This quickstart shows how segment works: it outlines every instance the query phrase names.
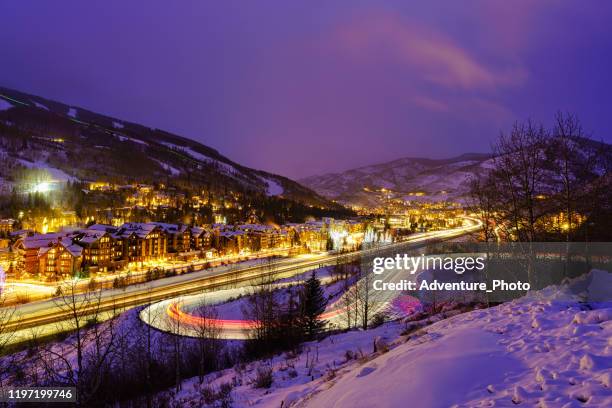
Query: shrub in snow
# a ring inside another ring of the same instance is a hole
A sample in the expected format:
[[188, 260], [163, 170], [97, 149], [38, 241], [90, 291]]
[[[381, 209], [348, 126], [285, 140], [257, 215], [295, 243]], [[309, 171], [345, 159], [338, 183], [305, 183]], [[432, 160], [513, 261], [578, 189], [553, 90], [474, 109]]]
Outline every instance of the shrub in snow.
[[333, 379], [336, 377], [337, 369], [330, 369], [326, 372], [325, 379], [328, 381]]
[[385, 340], [380, 336], [376, 336], [374, 340], [374, 348], [373, 352], [376, 353], [376, 352], [385, 353], [389, 351], [389, 346]]
[[255, 377], [252, 383], [255, 388], [270, 388], [273, 382], [273, 371], [271, 367], [267, 366], [261, 366], [257, 368]]
[[211, 386], [205, 386], [200, 389], [200, 393], [205, 404], [212, 404], [215, 400], [215, 392], [213, 387]]
[[369, 328], [375, 328], [380, 326], [386, 322], [389, 319], [386, 313], [382, 312], [377, 312], [373, 317], [371, 322], [369, 326]]
[[293, 368], [290, 368], [287, 373], [290, 379], [291, 378], [296, 378], [298, 375], [297, 371]]
[[218, 401], [220, 402], [222, 408], [227, 408], [231, 407], [232, 403], [232, 399], [231, 394], [233, 388], [231, 383], [222, 383], [219, 388], [217, 392]]
[[231, 394], [233, 389], [232, 383], [226, 382], [228, 383], [222, 383], [218, 388], [218, 389], [212, 386], [205, 386], [200, 389], [200, 393], [202, 400], [205, 404], [210, 405], [218, 406], [222, 408], [227, 408], [231, 407], [232, 403], [232, 398]]
[[407, 336], [413, 333], [418, 330], [425, 325], [421, 322], [407, 322], [404, 329], [400, 334], [402, 336]]

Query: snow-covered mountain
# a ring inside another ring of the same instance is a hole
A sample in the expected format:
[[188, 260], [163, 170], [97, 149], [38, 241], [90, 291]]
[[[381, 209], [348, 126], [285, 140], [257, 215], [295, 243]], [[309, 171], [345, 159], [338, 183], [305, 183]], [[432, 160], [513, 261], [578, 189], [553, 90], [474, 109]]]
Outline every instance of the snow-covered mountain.
[[448, 159], [438, 160], [419, 158], [404, 158], [385, 163], [357, 168], [338, 173], [328, 174], [301, 179], [300, 182], [324, 196], [342, 203], [361, 205], [376, 205], [381, 197], [381, 189], [391, 190], [396, 197], [425, 200], [456, 199], [465, 196], [469, 188], [469, 180], [474, 176], [485, 171], [492, 166], [491, 156], [486, 154], [471, 153]]
[[13, 90], [0, 87], [0, 155], [4, 159], [0, 173], [0, 184], [5, 190], [10, 189], [10, 175], [13, 167], [41, 168], [59, 181], [73, 180], [96, 180], [149, 183], [169, 181], [179, 185], [200, 186], [213, 189], [246, 191], [287, 198], [307, 204], [324, 207], [337, 207], [337, 205], [288, 178], [243, 166], [222, 155], [216, 150], [193, 140], [163, 131], [89, 111], [85, 109]]

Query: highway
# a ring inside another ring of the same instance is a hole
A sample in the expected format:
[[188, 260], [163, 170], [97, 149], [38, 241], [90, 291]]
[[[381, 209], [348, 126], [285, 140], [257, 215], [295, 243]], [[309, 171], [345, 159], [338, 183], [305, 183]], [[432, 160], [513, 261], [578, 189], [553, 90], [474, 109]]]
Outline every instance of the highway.
[[[120, 289], [106, 289], [94, 293], [74, 295], [84, 305], [79, 314], [84, 322], [96, 312], [99, 321], [127, 309], [164, 300], [211, 291], [211, 290], [251, 285], [264, 275], [272, 274], [279, 279], [300, 274], [308, 270], [376, 253], [381, 247], [340, 254], [327, 252], [303, 255], [271, 262], [248, 262], [243, 265], [237, 264], [224, 266], [161, 279]], [[6, 324], [5, 331], [0, 336], [8, 336], [8, 343], [18, 343], [28, 340], [34, 332], [39, 337], [69, 330], [70, 311], [60, 307], [56, 300], [49, 299], [17, 306], [13, 319]], [[424, 246], [431, 241], [451, 239], [479, 230], [481, 226], [477, 220], [467, 218], [465, 226], [453, 229], [414, 234], [405, 241], [384, 245], [385, 250]], [[84, 299], [88, 296], [96, 300], [89, 302]]]
[[[180, 296], [153, 303], [143, 309], [139, 315], [141, 320], [159, 330], [191, 337], [198, 337], [204, 324], [218, 328], [218, 337], [226, 339], [246, 339], [258, 322], [240, 319], [214, 318], [203, 318], [198, 313], [198, 309], [205, 305], [215, 305], [253, 292], [253, 285], [246, 285], [235, 289], [217, 290], [209, 293], [184, 296]], [[370, 301], [370, 316], [374, 316], [377, 312], [393, 310], [394, 314], [400, 313], [403, 315], [414, 311], [419, 304], [417, 300], [400, 292], [384, 291], [378, 291], [368, 287], [368, 294]], [[413, 235], [409, 240], [399, 243], [385, 246], [383, 250], [405, 250], [417, 248], [426, 245], [435, 239], [450, 239], [471, 232], [481, 226], [476, 221], [472, 226], [451, 230]], [[326, 323], [327, 327], [331, 329], [346, 326], [345, 317], [346, 301], [341, 297], [329, 304], [321, 317]], [[417, 276], [402, 271], [395, 271], [386, 277], [391, 281], [398, 281], [402, 279], [416, 280]], [[358, 255], [366, 255], [370, 252], [378, 252], [383, 248], [358, 251]], [[287, 282], [275, 284], [277, 288], [286, 287]], [[329, 280], [325, 277], [322, 281]]]
[[[133, 282], [144, 282], [147, 271], [151, 269], [158, 268], [167, 271], [173, 271], [177, 274], [193, 271], [202, 270], [206, 266], [214, 267], [232, 263], [239, 263], [244, 265], [246, 261], [250, 261], [274, 256], [281, 257], [290, 257], [292, 252], [292, 248], [277, 248], [259, 251], [256, 253], [227, 255], [210, 259], [200, 259], [189, 261], [172, 260], [164, 261], [152, 261], [144, 262], [142, 266], [133, 266], [126, 270], [114, 273], [102, 274], [95, 276], [96, 285], [102, 289], [113, 289], [113, 280], [117, 277], [131, 278]], [[0, 293], [3, 297], [3, 304], [7, 306], [27, 303], [52, 298], [58, 288], [68, 281], [52, 282], [39, 282], [33, 279], [28, 281], [10, 279], [6, 279], [4, 286], [0, 280]], [[85, 278], [77, 282], [78, 292], [87, 292], [90, 280]]]

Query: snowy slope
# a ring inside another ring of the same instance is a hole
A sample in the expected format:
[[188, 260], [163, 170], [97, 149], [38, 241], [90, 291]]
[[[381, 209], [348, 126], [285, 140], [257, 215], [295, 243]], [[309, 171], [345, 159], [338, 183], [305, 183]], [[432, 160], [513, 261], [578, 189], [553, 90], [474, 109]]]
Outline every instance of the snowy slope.
[[267, 177], [260, 177], [266, 184], [267, 185], [266, 194], [269, 196], [278, 196], [283, 194], [284, 190], [284, 189], [281, 184], [277, 181], [271, 178]]
[[476, 175], [485, 172], [490, 165], [491, 160], [487, 154], [466, 154], [454, 158], [442, 160], [436, 160], [417, 158], [405, 158], [386, 163], [353, 169], [337, 174], [331, 174], [309, 177], [299, 181], [326, 197], [350, 204], [368, 205], [377, 204], [377, 198], [365, 189], [376, 190], [383, 188], [393, 191], [399, 197], [415, 197], [408, 194], [420, 191], [425, 192], [429, 199], [462, 197], [466, 195], [470, 179]]
[[[12, 132], [0, 132], [0, 150], [5, 151], [9, 159], [16, 161], [25, 160], [56, 168], [81, 180], [117, 180], [121, 183], [141, 182], [151, 184], [161, 180], [172, 185], [174, 179], [187, 179], [196, 190], [203, 188], [219, 191], [244, 191], [276, 196], [323, 208], [337, 208], [341, 207], [320, 196], [311, 190], [287, 178], [244, 166], [229, 159], [216, 150], [199, 142], [157, 129], [93, 112], [83, 108], [0, 87], [0, 127], [10, 127]], [[28, 135], [25, 143], [21, 135]]]
[[[585, 402], [590, 406], [612, 407], [612, 303], [608, 302], [598, 309], [586, 310], [571, 295], [550, 287], [543, 292], [487, 310], [476, 311], [440, 322], [430, 327], [419, 342], [408, 341], [386, 354], [352, 370], [329, 389], [305, 401], [308, 407], [398, 407], [409, 401], [418, 402], [418, 407], [439, 407], [456, 405], [462, 407], [485, 406], [511, 406], [518, 403], [527, 406], [577, 406]], [[612, 274], [598, 271], [601, 282], [595, 286], [612, 288]]]
[[51, 182], [61, 182], [76, 181], [76, 178], [68, 174], [62, 170], [51, 166], [47, 163], [43, 162], [32, 162], [22, 159], [18, 159], [19, 163], [26, 167], [38, 169], [43, 170], [48, 173]]
[[13, 107], [13, 105], [5, 100], [1, 98], [0, 99], [0, 111], [5, 110], [7, 110]]
[[[499, 306], [460, 314], [447, 313], [448, 318], [441, 320], [439, 316], [428, 318], [428, 326], [399, 334], [416, 322], [394, 322], [366, 332], [356, 331], [331, 336], [320, 342], [306, 343], [302, 352], [296, 355], [284, 354], [267, 361], [254, 362], [239, 370], [231, 369], [209, 374], [204, 387], [199, 385], [197, 379], [187, 380], [180, 394], [167, 393], [175, 403], [185, 406], [202, 404], [202, 391], [207, 385], [214, 388], [229, 382], [235, 385], [232, 392], [233, 406], [238, 407], [407, 407], [474, 407], [478, 406], [599, 407], [612, 407], [612, 301], [583, 303], [585, 293], [593, 300], [610, 298], [612, 287], [612, 273], [594, 270], [590, 276], [569, 286], [551, 287]], [[270, 389], [255, 389], [252, 382], [259, 367], [272, 367], [274, 380]], [[389, 343], [390, 352], [373, 352], [374, 341]]]
[[[404, 200], [435, 201], [448, 200], [463, 202], [469, 201], [470, 184], [472, 180], [491, 171], [495, 166], [495, 160], [486, 154], [464, 154], [458, 157], [442, 160], [436, 160], [420, 158], [405, 158], [381, 164], [353, 169], [337, 174], [328, 174], [301, 179], [300, 182], [327, 197], [342, 203], [366, 206], [378, 206], [385, 203], [390, 198]], [[592, 170], [600, 176], [606, 173], [612, 166], [612, 145], [583, 138], [574, 140], [574, 154], [585, 163], [591, 163]], [[546, 189], [550, 192], [561, 192], [559, 186], [561, 182], [558, 168], [552, 165], [556, 152], [555, 140], [551, 139], [549, 147], [541, 152], [546, 158], [543, 163], [549, 167], [546, 171], [548, 182]]]
[[521, 361], [505, 354], [502, 346], [497, 344], [498, 336], [479, 327], [464, 327], [460, 330], [436, 334], [442, 338], [438, 339], [433, 335], [423, 340], [428, 340], [424, 344], [416, 346], [407, 343], [372, 361], [349, 372], [328, 391], [316, 396], [306, 404], [313, 407], [399, 407], [406, 402], [418, 402], [419, 407], [441, 407], [450, 406], [459, 401], [486, 396], [486, 388], [488, 384], [503, 383], [505, 376], [518, 374], [523, 368]]

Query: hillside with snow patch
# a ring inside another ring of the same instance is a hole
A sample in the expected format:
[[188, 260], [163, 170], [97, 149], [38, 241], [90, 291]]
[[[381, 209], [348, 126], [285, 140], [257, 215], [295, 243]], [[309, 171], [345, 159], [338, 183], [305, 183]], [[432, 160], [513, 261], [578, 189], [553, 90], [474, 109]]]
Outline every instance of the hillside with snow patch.
[[437, 160], [418, 158], [404, 158], [385, 163], [357, 168], [340, 173], [328, 174], [301, 179], [300, 182], [327, 197], [346, 204], [369, 205], [376, 205], [380, 203], [380, 196], [378, 192], [382, 189], [391, 190], [397, 198], [417, 200], [433, 200], [456, 199], [465, 197], [469, 188], [469, 182], [474, 176], [484, 173], [491, 164], [491, 156], [484, 154], [466, 154], [454, 158], [442, 160]]
[[12, 187], [9, 177], [15, 166], [48, 170], [48, 180], [53, 182], [101, 180], [128, 183], [132, 182], [147, 183], [161, 182], [192, 185], [219, 190], [238, 190], [285, 198], [322, 208], [341, 208], [309, 189], [285, 177], [246, 167], [234, 162], [217, 151], [196, 141], [166, 132], [93, 112], [36, 96], [0, 87], [0, 149], [6, 162], [3, 167], [2, 191], [10, 191]]

